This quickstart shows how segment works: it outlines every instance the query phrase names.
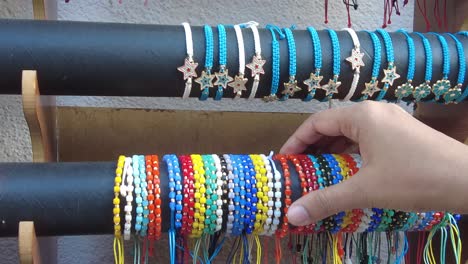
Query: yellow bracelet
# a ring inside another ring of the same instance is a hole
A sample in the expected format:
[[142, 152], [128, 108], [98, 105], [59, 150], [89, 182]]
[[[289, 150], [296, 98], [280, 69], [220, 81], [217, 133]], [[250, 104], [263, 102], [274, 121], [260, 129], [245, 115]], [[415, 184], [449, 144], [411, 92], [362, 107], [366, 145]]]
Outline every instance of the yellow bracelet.
[[198, 238], [203, 234], [205, 217], [206, 206], [206, 202], [205, 191], [206, 193], [205, 184], [205, 172], [201, 155], [191, 155], [193, 167], [194, 175], [194, 193], [195, 201], [194, 208], [195, 206], [194, 221], [193, 223], [191, 237]]
[[[345, 180], [349, 179], [350, 175], [350, 169], [348, 165], [346, 160], [340, 155], [336, 154], [332, 154], [332, 155], [338, 163], [340, 168], [340, 173], [343, 177], [344, 181]], [[344, 212], [346, 213], [344, 217], [341, 226], [342, 231], [344, 229], [348, 226], [353, 223], [352, 218], [354, 216], [353, 212], [351, 210]]]
[[120, 206], [120, 197], [119, 199], [120, 191], [120, 184], [122, 181], [122, 177], [125, 160], [125, 156], [120, 155], [118, 159], [117, 166], [115, 171], [114, 186], [114, 197], [113, 202], [114, 206], [113, 210], [114, 234], [114, 240], [113, 244], [114, 258], [115, 263], [120, 264], [124, 264], [124, 255], [122, 235], [121, 231]]
[[267, 214], [268, 208], [267, 204], [269, 199], [268, 196], [269, 187], [267, 182], [268, 182], [266, 174], [267, 170], [266, 170], [264, 161], [260, 155], [250, 155], [256, 174], [256, 180], [257, 196], [258, 200], [257, 205], [256, 220], [254, 226], [254, 234], [258, 235], [264, 231], [264, 224], [267, 218]]

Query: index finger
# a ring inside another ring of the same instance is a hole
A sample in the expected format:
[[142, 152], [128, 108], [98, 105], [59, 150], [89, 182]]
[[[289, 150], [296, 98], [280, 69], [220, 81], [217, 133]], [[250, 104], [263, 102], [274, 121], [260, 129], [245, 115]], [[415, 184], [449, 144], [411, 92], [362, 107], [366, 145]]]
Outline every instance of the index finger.
[[317, 142], [324, 136], [344, 136], [358, 143], [358, 131], [357, 126], [354, 125], [355, 116], [354, 112], [356, 106], [349, 106], [351, 107], [346, 107], [330, 109], [311, 115], [295, 132], [287, 141], [280, 150], [280, 153], [289, 154], [302, 153], [308, 146]]

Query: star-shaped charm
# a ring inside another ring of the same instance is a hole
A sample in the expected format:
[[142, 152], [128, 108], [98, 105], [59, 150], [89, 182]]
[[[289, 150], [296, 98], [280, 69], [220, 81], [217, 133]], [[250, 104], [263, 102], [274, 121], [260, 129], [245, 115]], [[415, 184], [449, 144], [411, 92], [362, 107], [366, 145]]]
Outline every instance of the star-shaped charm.
[[372, 81], [368, 83], [365, 83], [365, 88], [362, 93], [363, 95], [367, 95], [368, 97], [372, 97], [374, 93], [379, 91], [382, 89], [378, 87], [378, 81]]
[[203, 71], [201, 76], [199, 78], [195, 79], [195, 82], [199, 83], [200, 85], [201, 90], [207, 89], [208, 88], [213, 87], [213, 83], [212, 82], [214, 78], [215, 77], [211, 74], [209, 74], [205, 71]]
[[382, 80], [383, 83], [387, 83], [391, 86], [392, 86], [394, 81], [399, 78], [400, 78], [400, 75], [396, 73], [396, 68], [395, 66], [393, 67], [388, 69], [384, 69], [384, 77]]
[[417, 102], [429, 95], [431, 93], [431, 89], [430, 85], [426, 82], [419, 85], [415, 88], [413, 92], [413, 96]]
[[238, 94], [242, 92], [243, 91], [247, 90], [246, 86], [245, 85], [247, 82], [249, 80], [242, 75], [236, 75], [234, 79], [234, 81], [229, 83], [228, 86], [232, 87], [234, 91], [234, 93]]
[[295, 92], [297, 92], [301, 90], [301, 89], [298, 85], [297, 87], [297, 82], [296, 80], [285, 83], [284, 84], [285, 88], [282, 92], [282, 94], [290, 96], [293, 96]]
[[195, 62], [186, 58], [183, 65], [177, 68], [178, 70], [184, 74], [184, 80], [186, 80], [189, 78], [193, 77], [197, 77], [196, 69], [198, 65], [199, 64]]
[[413, 92], [414, 87], [413, 86], [410, 82], [407, 82], [402, 85], [398, 86], [396, 90], [395, 89], [395, 94], [399, 101], [400, 100], [412, 94]]
[[323, 77], [324, 76], [318, 75], [314, 74], [316, 73], [311, 73], [309, 79], [305, 80], [303, 83], [308, 86], [308, 92], [311, 92], [312, 90], [319, 89], [320, 87], [320, 82], [322, 81]]
[[365, 66], [363, 59], [364, 53], [361, 53], [359, 49], [353, 48], [352, 51], [351, 56], [346, 58], [347, 61], [351, 63], [351, 66], [353, 70], [362, 66]]
[[267, 96], [265, 96], [263, 97], [263, 101], [268, 102], [273, 102], [278, 100], [278, 98], [275, 94], [271, 94]]
[[267, 61], [260, 58], [262, 57], [258, 56], [254, 56], [251, 63], [247, 64], [246, 67], [250, 69], [251, 69], [251, 76], [253, 77], [258, 74], [263, 74], [265, 73], [263, 67], [263, 66], [266, 62]]
[[333, 94], [338, 93], [338, 88], [341, 84], [342, 83], [334, 79], [330, 79], [328, 83], [325, 85], [321, 86], [321, 90], [322, 89], [326, 91], [326, 96], [333, 96]]
[[216, 72], [215, 74], [216, 80], [214, 84], [216, 86], [222, 86], [225, 90], [227, 87], [228, 83], [232, 82], [233, 80], [233, 78], [228, 75], [228, 69], [226, 69], [222, 72]]
[[458, 86], [454, 86], [456, 87], [451, 88], [443, 95], [445, 102], [445, 104], [453, 103], [457, 103], [456, 102], [455, 100], [461, 95], [462, 91], [460, 87]]
[[433, 86], [432, 90], [435, 95], [435, 100], [437, 100], [451, 88], [450, 81], [446, 79], [441, 79], [443, 80], [438, 80]]

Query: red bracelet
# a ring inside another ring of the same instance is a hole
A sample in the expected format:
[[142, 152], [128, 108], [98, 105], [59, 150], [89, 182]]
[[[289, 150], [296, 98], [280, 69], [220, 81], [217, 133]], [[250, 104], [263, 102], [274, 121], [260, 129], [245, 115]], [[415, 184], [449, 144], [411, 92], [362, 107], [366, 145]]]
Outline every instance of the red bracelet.
[[162, 231], [162, 218], [161, 199], [160, 178], [159, 164], [159, 160], [157, 155], [151, 155], [153, 167], [152, 166], [153, 171], [154, 197], [154, 214], [155, 220], [154, 218], [155, 228], [155, 238], [158, 239], [161, 237]]
[[153, 168], [152, 159], [150, 155], [146, 155], [145, 157], [146, 175], [147, 186], [147, 190], [148, 196], [147, 194], [148, 206], [149, 213], [148, 216], [149, 220], [148, 227], [148, 239], [151, 241], [155, 241], [155, 229], [154, 218], [155, 220], [154, 210], [155, 206], [154, 205], [154, 183]]
[[[317, 180], [316, 171], [311, 160], [310, 159], [307, 155], [297, 155], [297, 156], [301, 163], [302, 168], [306, 176], [306, 180], [308, 185], [308, 193], [318, 189], [318, 184]], [[315, 224], [311, 224], [306, 226], [304, 232], [310, 234], [315, 233]]]
[[444, 212], [435, 212], [433, 215], [433, 219], [430, 221], [425, 229], [425, 231], [430, 231], [433, 227], [441, 222], [445, 215]]
[[190, 157], [191, 156], [183, 155], [179, 157], [181, 164], [182, 173], [183, 179], [183, 203], [182, 220], [181, 235], [190, 235], [192, 231], [192, 227], [194, 220], [194, 174], [192, 161]]
[[[351, 218], [352, 222], [353, 223], [349, 225], [342, 231], [353, 233], [357, 231], [361, 222], [362, 217], [364, 213], [362, 209], [354, 209], [352, 211], [353, 215]], [[346, 161], [349, 169], [349, 173], [348, 171], [349, 177], [347, 178], [351, 177], [358, 172], [359, 168], [358, 170], [357, 164], [352, 156], [348, 154], [342, 154], [343, 159]]]
[[283, 171], [284, 183], [284, 190], [285, 198], [284, 203], [285, 201], [284, 208], [284, 213], [281, 226], [276, 232], [276, 236], [280, 238], [282, 238], [286, 236], [288, 232], [288, 219], [287, 215], [288, 211], [289, 208], [292, 203], [291, 196], [292, 195], [291, 182], [289, 168], [286, 157], [282, 155], [275, 155], [274, 160], [279, 160]]

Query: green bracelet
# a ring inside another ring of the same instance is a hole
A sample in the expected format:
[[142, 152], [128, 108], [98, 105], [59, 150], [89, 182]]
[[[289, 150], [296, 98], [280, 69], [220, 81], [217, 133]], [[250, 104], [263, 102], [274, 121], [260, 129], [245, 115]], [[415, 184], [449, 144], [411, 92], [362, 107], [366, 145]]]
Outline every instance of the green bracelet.
[[216, 221], [217, 217], [216, 213], [217, 207], [216, 202], [218, 198], [216, 193], [217, 187], [216, 167], [212, 155], [202, 155], [205, 172], [206, 182], [205, 180], [206, 194], [205, 193], [206, 198], [205, 225], [204, 233], [211, 235], [215, 233], [216, 227]]
[[380, 224], [379, 225], [376, 229], [375, 231], [380, 232], [387, 231], [388, 227], [392, 221], [392, 218], [395, 213], [395, 211], [391, 209], [383, 209], [383, 213]]

